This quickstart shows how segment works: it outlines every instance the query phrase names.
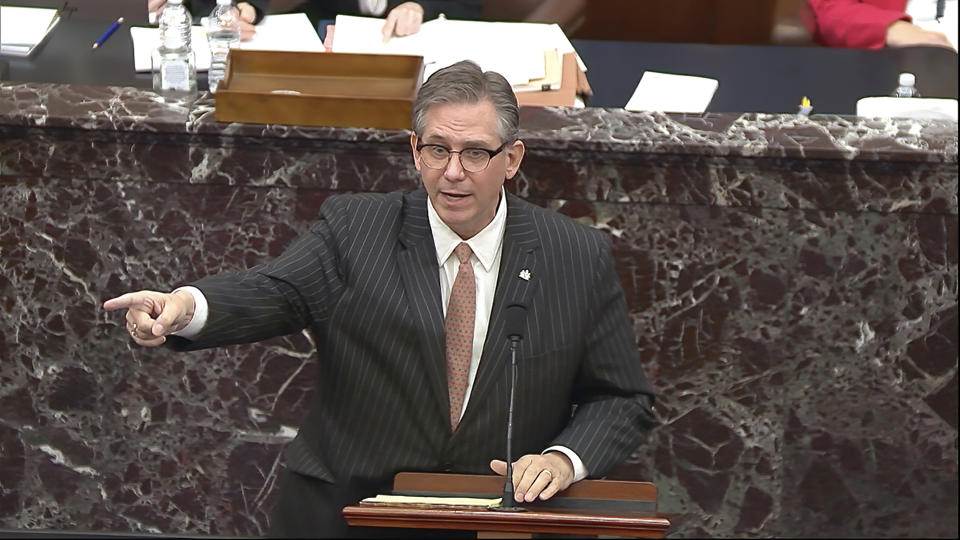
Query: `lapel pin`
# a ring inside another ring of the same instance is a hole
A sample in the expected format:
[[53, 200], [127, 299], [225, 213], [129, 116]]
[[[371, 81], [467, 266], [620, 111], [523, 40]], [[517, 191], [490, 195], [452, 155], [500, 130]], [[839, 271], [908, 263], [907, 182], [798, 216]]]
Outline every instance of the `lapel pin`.
[[520, 278], [528, 282], [531, 278], [531, 272], [527, 269], [522, 269], [519, 274]]

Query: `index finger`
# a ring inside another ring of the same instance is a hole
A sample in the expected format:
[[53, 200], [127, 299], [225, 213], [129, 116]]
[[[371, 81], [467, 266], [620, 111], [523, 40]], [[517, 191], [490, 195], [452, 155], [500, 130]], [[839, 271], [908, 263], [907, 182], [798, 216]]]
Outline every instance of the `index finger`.
[[102, 305], [103, 309], [107, 311], [113, 311], [126, 308], [130, 308], [134, 306], [142, 303], [142, 299], [139, 297], [139, 293], [127, 293], [117, 297], [105, 301]]
[[396, 10], [392, 10], [388, 15], [385, 23], [382, 30], [383, 43], [386, 43], [390, 39], [393, 34], [396, 27], [399, 15]]

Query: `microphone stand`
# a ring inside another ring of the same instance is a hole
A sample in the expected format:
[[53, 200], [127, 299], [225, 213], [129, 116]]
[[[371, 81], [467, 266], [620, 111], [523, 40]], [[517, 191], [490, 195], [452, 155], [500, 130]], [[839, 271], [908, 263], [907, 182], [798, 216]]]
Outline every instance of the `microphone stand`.
[[493, 510], [513, 512], [526, 511], [524, 507], [518, 505], [514, 499], [512, 448], [513, 415], [517, 372], [516, 353], [517, 355], [517, 345], [520, 340], [519, 336], [510, 336], [511, 362], [510, 395], [509, 399], [507, 429], [506, 452], [506, 459], [507, 467], [501, 505]]

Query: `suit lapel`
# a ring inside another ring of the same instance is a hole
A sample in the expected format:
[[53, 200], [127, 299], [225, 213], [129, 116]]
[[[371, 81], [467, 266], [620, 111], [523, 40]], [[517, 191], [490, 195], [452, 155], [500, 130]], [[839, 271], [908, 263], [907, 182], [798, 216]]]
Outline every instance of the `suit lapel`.
[[410, 307], [410, 311], [415, 320], [423, 351], [422, 359], [427, 375], [429, 387], [438, 405], [434, 408], [445, 424], [449, 423], [447, 415], [449, 404], [446, 378], [444, 328], [439, 281], [439, 271], [436, 256], [436, 251], [429, 224], [426, 205], [426, 192], [422, 189], [405, 195], [404, 214], [399, 235], [400, 249], [398, 253], [398, 266]]
[[504, 375], [505, 364], [509, 359], [509, 346], [505, 331], [503, 312], [512, 303], [522, 303], [529, 308], [539, 287], [537, 277], [537, 263], [540, 259], [540, 241], [530, 210], [523, 201], [508, 193], [508, 209], [501, 261], [487, 335], [473, 388], [461, 423], [465, 423], [478, 412], [497, 379]]

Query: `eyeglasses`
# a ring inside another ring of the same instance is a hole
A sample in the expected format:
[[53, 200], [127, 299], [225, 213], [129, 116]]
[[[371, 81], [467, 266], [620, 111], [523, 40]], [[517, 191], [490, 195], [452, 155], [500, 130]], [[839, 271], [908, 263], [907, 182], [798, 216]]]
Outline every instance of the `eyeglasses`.
[[434, 144], [421, 144], [416, 147], [420, 155], [421, 162], [428, 167], [434, 169], [446, 169], [452, 154], [459, 154], [460, 164], [465, 171], [476, 173], [483, 171], [488, 166], [491, 159], [503, 151], [507, 143], [502, 143], [495, 151], [482, 148], [466, 148], [459, 151], [455, 151], [443, 146]]

